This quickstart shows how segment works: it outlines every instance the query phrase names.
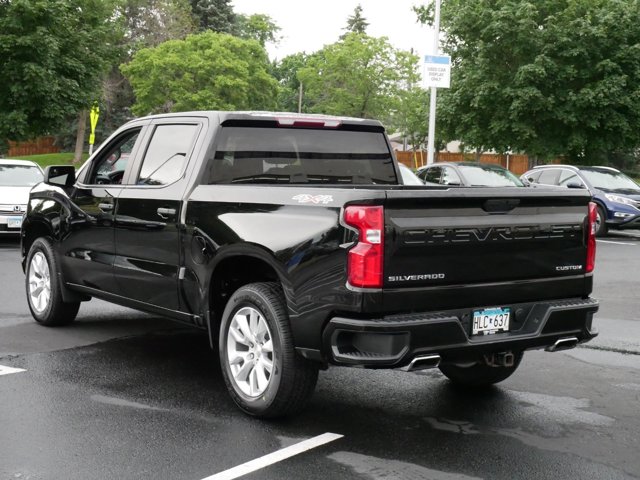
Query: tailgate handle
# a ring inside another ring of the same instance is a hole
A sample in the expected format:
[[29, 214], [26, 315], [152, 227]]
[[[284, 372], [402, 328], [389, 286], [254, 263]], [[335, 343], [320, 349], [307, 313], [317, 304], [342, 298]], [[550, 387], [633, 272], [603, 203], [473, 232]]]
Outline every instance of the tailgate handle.
[[520, 203], [520, 199], [490, 199], [485, 201], [482, 207], [485, 212], [492, 213], [506, 213], [512, 210], [517, 207]]

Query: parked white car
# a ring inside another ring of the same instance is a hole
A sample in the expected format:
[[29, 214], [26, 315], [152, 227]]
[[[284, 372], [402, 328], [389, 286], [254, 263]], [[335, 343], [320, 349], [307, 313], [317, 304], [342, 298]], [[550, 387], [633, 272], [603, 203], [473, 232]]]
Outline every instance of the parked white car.
[[30, 191], [33, 186], [42, 181], [44, 177], [42, 169], [35, 162], [20, 160], [0, 159], [0, 234], [19, 234], [21, 229], [23, 216], [26, 211]]

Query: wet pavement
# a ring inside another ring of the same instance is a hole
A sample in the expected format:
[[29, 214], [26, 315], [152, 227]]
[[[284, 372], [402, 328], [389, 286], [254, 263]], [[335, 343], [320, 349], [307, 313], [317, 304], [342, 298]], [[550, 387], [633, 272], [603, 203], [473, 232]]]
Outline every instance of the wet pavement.
[[603, 308], [597, 319], [602, 336], [587, 346], [560, 353], [528, 352], [519, 370], [509, 379], [482, 394], [454, 390], [436, 369], [415, 373], [336, 368], [321, 373], [316, 392], [308, 408], [299, 416], [283, 421], [258, 421], [239, 412], [227, 394], [215, 354], [209, 350], [206, 335], [145, 314], [95, 301], [83, 304], [78, 321], [69, 327], [53, 329], [40, 327], [29, 319], [17, 257], [17, 246], [6, 242], [0, 245], [0, 365], [25, 370], [6, 374], [0, 369], [0, 479], [186, 479], [199, 480], [327, 432], [341, 434], [341, 438], [241, 477], [247, 479], [422, 479], [445, 480], [488, 479], [617, 479], [640, 478], [640, 354], [640, 321], [627, 304], [635, 305], [640, 277], [640, 240], [625, 236], [625, 245], [600, 242], [595, 296], [603, 298]]

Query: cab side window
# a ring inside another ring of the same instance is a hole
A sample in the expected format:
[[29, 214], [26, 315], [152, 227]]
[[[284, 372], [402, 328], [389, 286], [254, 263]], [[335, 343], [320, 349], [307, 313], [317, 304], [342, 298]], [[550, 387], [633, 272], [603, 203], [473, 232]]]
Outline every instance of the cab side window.
[[558, 185], [566, 186], [570, 183], [573, 183], [583, 185], [582, 181], [575, 171], [567, 170], [562, 170], [558, 181]]
[[462, 183], [460, 178], [456, 171], [451, 167], [444, 167], [442, 177], [441, 183], [445, 185], [461, 185]]
[[137, 185], [152, 185], [159, 186], [168, 185], [176, 181], [183, 175], [186, 165], [188, 156], [198, 130], [198, 124], [162, 124], [156, 126], [146, 151], [139, 174], [136, 181]]
[[435, 183], [440, 183], [441, 173], [441, 167], [435, 167], [427, 169], [422, 175], [421, 174], [422, 179], [428, 182]]
[[558, 169], [544, 169], [538, 179], [538, 183], [546, 185], [556, 185], [558, 176]]
[[124, 176], [125, 171], [131, 159], [132, 153], [141, 131], [141, 127], [126, 132], [116, 138], [96, 160], [88, 177], [86, 183], [90, 185], [106, 185], [121, 184]]
[[526, 180], [531, 183], [538, 183], [538, 180], [542, 172], [540, 171], [532, 171], [526, 175]]

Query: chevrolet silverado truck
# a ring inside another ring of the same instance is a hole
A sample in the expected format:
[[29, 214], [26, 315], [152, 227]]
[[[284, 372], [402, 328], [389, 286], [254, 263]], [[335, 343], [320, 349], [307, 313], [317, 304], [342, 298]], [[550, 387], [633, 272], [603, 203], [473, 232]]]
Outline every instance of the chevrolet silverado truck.
[[595, 208], [587, 192], [578, 189], [456, 188], [403, 185], [397, 163], [382, 124], [373, 120], [259, 112], [195, 112], [153, 116], [132, 120], [109, 137], [76, 174], [73, 167], [48, 167], [44, 182], [33, 187], [20, 236], [28, 305], [36, 321], [45, 326], [67, 325], [75, 319], [80, 303], [94, 297], [180, 321], [208, 332], [211, 346], [217, 348], [225, 383], [232, 398], [243, 411], [257, 417], [276, 417], [298, 412], [313, 393], [319, 371], [331, 365], [409, 370], [439, 368], [454, 384], [477, 388], [503, 381], [516, 370], [526, 349], [569, 349], [598, 335], [591, 322], [599, 304], [590, 297], [595, 257]]

